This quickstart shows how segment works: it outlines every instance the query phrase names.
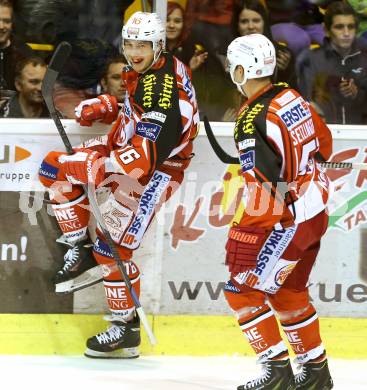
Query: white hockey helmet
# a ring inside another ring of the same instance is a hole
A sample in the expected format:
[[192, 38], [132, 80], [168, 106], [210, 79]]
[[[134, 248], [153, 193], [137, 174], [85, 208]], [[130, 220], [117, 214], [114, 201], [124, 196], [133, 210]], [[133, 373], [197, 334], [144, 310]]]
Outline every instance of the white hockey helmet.
[[153, 65], [156, 62], [165, 46], [166, 35], [166, 31], [165, 27], [157, 13], [139, 12], [134, 13], [127, 21], [122, 30], [122, 44], [124, 48], [124, 40], [150, 41], [152, 44], [154, 55]]
[[[254, 79], [269, 76], [271, 76], [274, 72], [276, 64], [276, 54], [274, 46], [270, 40], [265, 36], [261, 34], [251, 34], [239, 37], [233, 40], [228, 47], [227, 52], [227, 61], [229, 66], [229, 70], [233, 83], [240, 87], [246, 83], [248, 79]], [[234, 75], [235, 70], [238, 65], [242, 66], [244, 70], [244, 78], [242, 82], [235, 82]]]

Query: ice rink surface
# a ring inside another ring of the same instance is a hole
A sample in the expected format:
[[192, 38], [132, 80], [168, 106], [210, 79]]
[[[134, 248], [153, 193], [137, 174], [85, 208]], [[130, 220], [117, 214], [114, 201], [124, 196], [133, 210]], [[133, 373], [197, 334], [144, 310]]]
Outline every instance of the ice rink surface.
[[[53, 356], [24, 356], [0, 355], [0, 389], [15, 390], [27, 388], [33, 388], [41, 390], [99, 390], [108, 389], [131, 390], [200, 390], [209, 389], [234, 390], [237, 386], [258, 373], [260, 369], [252, 358], [238, 357], [182, 357], [146, 356], [131, 360], [106, 360], [88, 359], [83, 357]], [[329, 363], [336, 390], [367, 390], [367, 360], [343, 360], [331, 359]]]

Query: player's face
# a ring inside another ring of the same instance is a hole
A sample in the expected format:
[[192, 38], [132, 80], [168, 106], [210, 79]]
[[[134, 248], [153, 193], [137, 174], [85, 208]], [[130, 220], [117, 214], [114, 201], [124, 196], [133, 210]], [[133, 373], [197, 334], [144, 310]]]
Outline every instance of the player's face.
[[238, 31], [240, 36], [243, 36], [251, 34], [256, 33], [262, 34], [264, 30], [264, 23], [263, 19], [261, 15], [255, 11], [247, 9], [243, 9], [239, 15], [238, 24]]
[[344, 49], [348, 49], [351, 47], [356, 36], [356, 30], [357, 28], [355, 18], [351, 15], [336, 15], [333, 17], [333, 21], [329, 31], [327, 33], [332, 43], [337, 47]]
[[109, 67], [106, 76], [102, 81], [102, 85], [105, 91], [109, 94], [116, 97], [118, 102], [122, 102], [124, 98], [126, 90], [124, 86], [122, 81], [121, 74], [123, 67], [127, 65], [123, 63], [113, 63], [109, 65]]
[[27, 64], [24, 68], [19, 79], [17, 79], [15, 83], [18, 91], [22, 98], [30, 104], [40, 104], [43, 100], [41, 89], [42, 82], [45, 75], [46, 70], [45, 66], [38, 65], [34, 66], [33, 64]]
[[12, 9], [6, 6], [1, 6], [0, 4], [0, 47], [4, 47], [7, 45], [12, 29]]
[[141, 73], [145, 72], [151, 65], [153, 61], [154, 57], [154, 51], [153, 53], [152, 43], [148, 41], [126, 40], [124, 42], [124, 53], [126, 58], [131, 64], [133, 68], [136, 72]]
[[183, 28], [183, 15], [181, 9], [177, 8], [176, 7], [167, 17], [166, 30], [166, 34], [167, 40], [175, 40], [179, 38], [182, 32]]

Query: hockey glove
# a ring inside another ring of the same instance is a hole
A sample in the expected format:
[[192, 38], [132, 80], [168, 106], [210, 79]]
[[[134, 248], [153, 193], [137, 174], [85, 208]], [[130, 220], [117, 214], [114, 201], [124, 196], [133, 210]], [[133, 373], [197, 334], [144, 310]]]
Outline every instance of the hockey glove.
[[115, 97], [107, 94], [103, 94], [98, 96], [97, 98], [88, 99], [81, 102], [79, 104], [75, 109], [75, 114], [77, 122], [82, 126], [91, 126], [93, 122], [99, 120], [101, 123], [110, 124], [117, 119], [119, 109], [117, 101]]
[[62, 155], [59, 157], [60, 167], [61, 172], [71, 184], [89, 184], [93, 183], [97, 187], [105, 178], [105, 158], [100, 153], [86, 149], [79, 151], [72, 155]]
[[251, 226], [243, 227], [235, 226], [230, 228], [226, 248], [226, 260], [225, 264], [228, 266], [230, 273], [241, 273], [256, 268], [257, 262], [257, 257], [268, 235], [268, 231], [262, 228], [250, 227]]

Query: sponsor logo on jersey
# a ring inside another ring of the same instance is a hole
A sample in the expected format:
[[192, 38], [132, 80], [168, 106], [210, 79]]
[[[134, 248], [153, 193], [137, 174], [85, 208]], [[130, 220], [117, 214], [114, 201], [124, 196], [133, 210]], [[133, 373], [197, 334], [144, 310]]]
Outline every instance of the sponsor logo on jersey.
[[274, 100], [281, 106], [283, 106], [295, 99], [296, 97], [292, 91], [288, 91], [280, 97]]
[[131, 118], [131, 111], [129, 99], [126, 97], [125, 96], [124, 106], [124, 110], [126, 117]]
[[141, 119], [149, 119], [156, 120], [162, 123], [164, 123], [166, 119], [167, 115], [160, 112], [154, 111], [148, 111], [150, 112], [143, 113]]
[[253, 147], [255, 147], [255, 139], [253, 138], [251, 139], [246, 139], [242, 141], [238, 142], [238, 146], [239, 150], [244, 150]]
[[254, 168], [255, 164], [255, 152], [256, 151], [252, 150], [245, 153], [240, 154], [240, 164], [243, 172], [249, 171], [250, 170]]
[[43, 161], [39, 170], [39, 175], [50, 179], [55, 179], [57, 178], [57, 174], [59, 170], [59, 169], [51, 165], [44, 161]]
[[311, 118], [311, 113], [309, 108], [306, 102], [300, 97], [299, 97], [278, 111], [277, 114], [282, 120], [289, 130], [291, 130], [307, 119]]
[[153, 105], [153, 98], [154, 94], [153, 89], [157, 82], [157, 77], [153, 74], [148, 74], [142, 78], [143, 88], [144, 92], [143, 101], [143, 106], [146, 108], [151, 108]]
[[183, 77], [182, 75], [183, 85], [184, 91], [185, 91], [190, 100], [192, 100], [193, 96], [193, 89], [191, 81], [184, 66], [182, 66], [183, 70]]
[[163, 86], [163, 90], [159, 94], [160, 97], [158, 102], [158, 106], [166, 110], [172, 107], [172, 98], [174, 81], [174, 77], [168, 74], [164, 74], [164, 79], [162, 84]]
[[[255, 119], [260, 113], [263, 109], [265, 105], [258, 103], [250, 109], [248, 108], [243, 111], [240, 115], [238, 119], [237, 123], [241, 123], [240, 122], [244, 116], [244, 120], [242, 128], [244, 134], [248, 134], [252, 135], [255, 131], [255, 127], [254, 122]], [[236, 127], [235, 129], [235, 136], [236, 134]]]
[[138, 247], [145, 231], [147, 228], [155, 210], [155, 206], [159, 203], [160, 197], [170, 182], [171, 176], [156, 170], [145, 189], [140, 199], [138, 209], [134, 218], [123, 240], [124, 245], [132, 249]]
[[147, 122], [138, 122], [136, 128], [136, 134], [144, 138], [146, 138], [152, 141], [152, 142], [156, 142], [157, 139], [162, 127], [156, 124], [151, 123]]

